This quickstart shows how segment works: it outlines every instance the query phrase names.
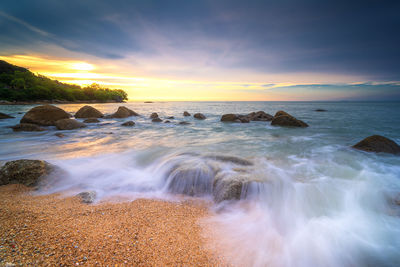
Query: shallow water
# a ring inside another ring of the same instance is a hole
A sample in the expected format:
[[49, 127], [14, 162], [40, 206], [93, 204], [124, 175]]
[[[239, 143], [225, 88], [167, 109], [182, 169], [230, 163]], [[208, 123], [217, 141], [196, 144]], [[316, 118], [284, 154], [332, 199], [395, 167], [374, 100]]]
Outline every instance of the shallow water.
[[[102, 120], [101, 124], [89, 124], [88, 128], [70, 131], [57, 131], [65, 134], [65, 139], [55, 136], [55, 128], [50, 127], [51, 131], [35, 133], [13, 133], [7, 126], [14, 125], [31, 106], [0, 106], [0, 111], [13, 115], [16, 119], [0, 120], [0, 162], [22, 158], [43, 159], [62, 167], [67, 173], [55, 186], [41, 193], [50, 193], [60, 191], [76, 192], [84, 190], [96, 190], [99, 198], [123, 195], [132, 199], [139, 197], [155, 197], [168, 198], [168, 173], [175, 164], [217, 164], [220, 169], [228, 172], [239, 167], [232, 163], [210, 161], [206, 156], [223, 155], [236, 156], [250, 160], [255, 164], [245, 170], [262, 182], [251, 188], [245, 199], [235, 203], [223, 203], [215, 207], [215, 216], [210, 220], [219, 232], [218, 241], [235, 264], [243, 266], [400, 266], [400, 209], [392, 202], [400, 193], [400, 157], [386, 154], [371, 154], [353, 150], [349, 147], [369, 135], [380, 134], [400, 143], [400, 103], [391, 102], [169, 102], [148, 104], [131, 102], [124, 105], [143, 115], [126, 119]], [[309, 124], [309, 128], [299, 129], [274, 127], [268, 122], [252, 122], [248, 124], [232, 124], [218, 122], [223, 113], [246, 113], [262, 110], [273, 115], [277, 110], [284, 110]], [[154, 111], [162, 117], [175, 116], [170, 124], [154, 123], [147, 117]], [[116, 110], [119, 104], [94, 104], [102, 113], [110, 113]], [[181, 116], [185, 110], [193, 114], [200, 111], [208, 118], [203, 121]], [[69, 112], [75, 113], [83, 104], [58, 105]], [[133, 119], [137, 124], [133, 127], [120, 127], [121, 122]], [[190, 126], [176, 125], [180, 121], [190, 121]], [[314, 112], [318, 108], [323, 108], [328, 112]], [[206, 179], [204, 174], [199, 174], [198, 179]]]

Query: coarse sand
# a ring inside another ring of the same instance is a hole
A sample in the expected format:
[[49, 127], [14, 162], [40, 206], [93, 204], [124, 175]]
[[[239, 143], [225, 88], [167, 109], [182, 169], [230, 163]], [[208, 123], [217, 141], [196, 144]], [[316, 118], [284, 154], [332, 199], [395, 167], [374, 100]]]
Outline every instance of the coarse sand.
[[158, 200], [140, 199], [134, 201], [113, 203], [105, 202], [93, 205], [81, 204], [79, 197], [63, 197], [57, 194], [40, 196], [32, 194], [31, 189], [21, 185], [0, 186], [0, 266], [15, 264], [17, 266], [75, 266], [79, 265], [94, 266], [225, 266], [215, 253], [206, 248], [205, 240], [199, 221], [210, 216], [206, 202], [196, 200], [192, 201], [172, 202]]

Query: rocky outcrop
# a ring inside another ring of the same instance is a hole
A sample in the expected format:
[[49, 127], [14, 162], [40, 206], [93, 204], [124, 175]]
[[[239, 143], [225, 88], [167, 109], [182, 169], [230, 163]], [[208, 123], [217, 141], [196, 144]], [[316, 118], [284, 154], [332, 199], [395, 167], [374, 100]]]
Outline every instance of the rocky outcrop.
[[249, 118], [244, 115], [232, 114], [223, 114], [221, 118], [221, 122], [227, 122], [244, 123], [248, 123], [250, 121]]
[[26, 113], [20, 121], [20, 123], [31, 123], [44, 126], [50, 126], [55, 125], [56, 121], [63, 119], [67, 119], [71, 117], [71, 115], [60, 108], [57, 107], [52, 105], [41, 105], [43, 106], [38, 106], [33, 108]]
[[98, 123], [101, 121], [96, 118], [88, 118], [86, 119], [82, 122], [87, 123]]
[[206, 116], [201, 113], [197, 113], [192, 116], [195, 118], [201, 120], [205, 120], [206, 118]]
[[271, 120], [271, 125], [281, 126], [288, 127], [300, 127], [305, 128], [303, 127], [308, 127], [308, 124], [302, 121], [297, 119], [291, 115], [283, 111], [278, 111], [275, 115], [272, 121]]
[[155, 122], [158, 123], [163, 121], [158, 117], [155, 118], [154, 119], [153, 117], [152, 122]]
[[7, 114], [3, 113], [0, 112], [0, 119], [4, 119], [15, 118]]
[[79, 197], [82, 203], [89, 204], [93, 203], [95, 201], [97, 194], [95, 191], [86, 191], [78, 194], [75, 196]]
[[15, 132], [24, 131], [31, 131], [29, 132], [36, 131], [43, 131], [47, 130], [35, 124], [27, 123], [21, 123], [11, 127]]
[[63, 119], [61, 120], [57, 120], [55, 124], [58, 130], [71, 130], [75, 129], [87, 127], [86, 126], [85, 124], [74, 119]]
[[400, 154], [400, 147], [397, 143], [392, 140], [382, 136], [378, 135], [374, 135], [366, 138], [361, 141], [353, 146], [353, 148], [364, 151], [371, 152], [381, 152], [393, 154]]
[[259, 112], [254, 112], [250, 113], [247, 115], [245, 116], [251, 121], [271, 121], [273, 118], [273, 116], [264, 112], [265, 111], [257, 111]]
[[126, 118], [132, 116], [139, 116], [139, 114], [132, 110], [123, 106], [120, 106], [117, 111], [113, 114], [106, 117], [113, 118]]
[[48, 162], [40, 160], [32, 160], [23, 159], [7, 162], [0, 170], [0, 185], [13, 184], [22, 184], [31, 187], [39, 185], [47, 175], [49, 175], [55, 168], [55, 166], [48, 163]]
[[191, 116], [191, 114], [189, 112], [185, 111], [183, 112], [183, 116], [188, 117], [186, 116]]
[[159, 117], [160, 116], [156, 113], [152, 113], [150, 116], [151, 119], [154, 119]]
[[131, 121], [126, 121], [128, 122], [125, 122], [121, 124], [122, 126], [131, 127], [135, 125], [135, 122]]
[[75, 115], [75, 118], [102, 118], [104, 115], [98, 110], [97, 109], [87, 105], [78, 110]]

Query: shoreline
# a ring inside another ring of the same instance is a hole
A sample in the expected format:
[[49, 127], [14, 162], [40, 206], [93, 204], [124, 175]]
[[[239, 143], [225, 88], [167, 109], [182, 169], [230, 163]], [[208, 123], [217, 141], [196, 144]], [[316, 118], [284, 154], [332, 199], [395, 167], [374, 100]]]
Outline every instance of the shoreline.
[[207, 202], [197, 201], [169, 202], [160, 200], [148, 199], [140, 199], [130, 202], [103, 202], [93, 205], [82, 204], [78, 197], [63, 197], [59, 194], [47, 195], [34, 195], [32, 190], [22, 185], [14, 184], [0, 187], [0, 226], [2, 230], [0, 234], [0, 265], [11, 263], [18, 266], [23, 265], [96, 265], [159, 266], [220, 266], [224, 265], [207, 247], [199, 221], [210, 216]]
[[89, 101], [70, 101], [56, 100], [52, 100], [32, 101], [12, 101], [14, 102], [8, 101], [0, 100], [0, 105], [36, 105], [55, 104], [98, 104], [117, 103], [128, 103], [125, 101], [114, 101], [116, 100], [100, 101], [95, 100]]

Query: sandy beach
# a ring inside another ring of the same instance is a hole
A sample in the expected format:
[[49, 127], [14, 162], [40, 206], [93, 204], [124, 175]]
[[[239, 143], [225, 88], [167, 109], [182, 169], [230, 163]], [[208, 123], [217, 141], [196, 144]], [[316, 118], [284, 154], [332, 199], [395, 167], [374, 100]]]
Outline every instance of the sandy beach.
[[199, 221], [209, 215], [207, 203], [199, 201], [169, 202], [158, 200], [139, 199], [132, 202], [113, 203], [105, 202], [94, 205], [83, 204], [78, 197], [63, 197], [57, 194], [42, 196], [33, 196], [31, 189], [21, 185], [0, 186], [0, 266], [5, 266], [9, 263], [19, 266], [70, 266], [74, 265], [97, 266], [217, 266], [223, 265], [211, 251], [207, 250]]

